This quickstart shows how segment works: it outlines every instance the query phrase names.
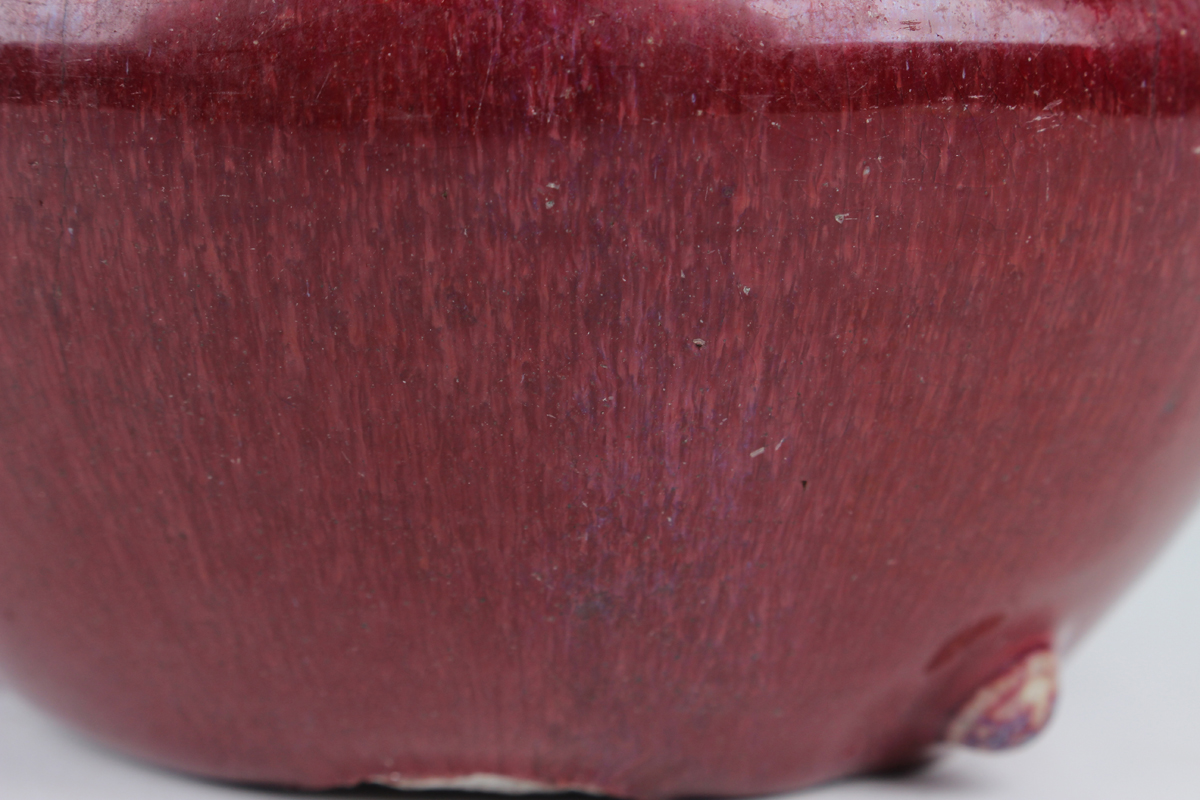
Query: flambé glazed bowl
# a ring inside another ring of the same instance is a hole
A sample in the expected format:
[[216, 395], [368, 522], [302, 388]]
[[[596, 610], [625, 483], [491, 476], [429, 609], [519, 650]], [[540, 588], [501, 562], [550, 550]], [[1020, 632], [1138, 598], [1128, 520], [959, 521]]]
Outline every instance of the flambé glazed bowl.
[[363, 783], [514, 790], [578, 789], [639, 798], [765, 793], [922, 759], [942, 742], [1005, 748], [1044, 726], [1056, 693], [1056, 664], [1172, 531], [1200, 486], [1200, 15], [1197, 2], [1119, 0], [982, 2], [523, 0], [0, 1], [0, 671], [38, 703], [114, 748], [172, 768], [230, 780], [315, 788]]

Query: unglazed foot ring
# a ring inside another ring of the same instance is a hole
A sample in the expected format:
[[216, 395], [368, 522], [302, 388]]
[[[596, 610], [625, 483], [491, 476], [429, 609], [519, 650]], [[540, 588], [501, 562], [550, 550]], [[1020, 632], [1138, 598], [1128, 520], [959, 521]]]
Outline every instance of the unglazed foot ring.
[[1057, 658], [1051, 649], [1038, 649], [1028, 654], [1001, 675], [979, 689], [961, 709], [946, 731], [947, 742], [985, 750], [1003, 750], [1021, 745], [1042, 731], [1051, 717], [1057, 697]]
[[403, 790], [479, 792], [503, 795], [527, 795], [573, 793], [600, 795], [605, 794], [597, 787], [581, 784], [554, 784], [490, 773], [473, 773], [455, 776], [429, 777], [409, 777], [399, 772], [372, 776], [367, 783]]

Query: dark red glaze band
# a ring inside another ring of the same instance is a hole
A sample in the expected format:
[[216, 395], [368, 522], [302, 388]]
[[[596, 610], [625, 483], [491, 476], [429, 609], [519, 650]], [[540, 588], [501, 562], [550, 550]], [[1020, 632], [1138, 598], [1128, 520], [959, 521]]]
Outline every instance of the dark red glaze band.
[[1200, 6], [1195, 2], [1015, 2], [979, 22], [953, 1], [942, 17], [854, 0], [821, 22], [805, 2], [192, 2], [0, 2], [0, 669], [39, 703], [117, 748], [172, 767], [237, 780], [327, 788], [380, 776], [420, 779], [485, 773], [648, 798], [771, 792], [920, 757], [977, 689], [1036, 647], [1068, 648], [1147, 560], [1194, 498], [1200, 475]]

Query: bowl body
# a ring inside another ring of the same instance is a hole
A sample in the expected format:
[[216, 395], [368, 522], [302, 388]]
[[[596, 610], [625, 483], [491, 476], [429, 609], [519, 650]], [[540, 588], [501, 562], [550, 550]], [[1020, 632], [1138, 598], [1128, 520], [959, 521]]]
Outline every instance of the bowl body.
[[472, 2], [97, 2], [64, 17], [53, 3], [0, 5], [0, 668], [41, 704], [118, 749], [180, 769], [228, 779], [322, 788], [359, 782], [520, 789], [566, 787], [643, 797], [771, 792], [922, 758], [981, 687], [1032, 652], [1068, 650], [1186, 512], [1200, 480], [1200, 31], [1195, 3], [1015, 3], [983, 15], [851, 2], [821, 15], [802, 3]]

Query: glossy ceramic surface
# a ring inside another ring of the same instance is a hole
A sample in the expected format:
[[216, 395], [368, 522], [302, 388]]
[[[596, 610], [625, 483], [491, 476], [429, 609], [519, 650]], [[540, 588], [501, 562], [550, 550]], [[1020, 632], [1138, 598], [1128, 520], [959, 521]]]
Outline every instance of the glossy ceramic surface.
[[1044, 679], [1044, 650], [1065, 651], [1148, 558], [1194, 498], [1200, 474], [1200, 9], [1195, 2], [842, 3], [438, 2], [20, 2], [0, 0], [0, 668], [35, 699], [116, 748], [177, 768], [230, 779], [322, 787], [372, 780], [411, 785], [482, 775], [642, 797], [769, 792], [920, 758], [938, 740], [986, 735], [953, 726], [1020, 669]]

